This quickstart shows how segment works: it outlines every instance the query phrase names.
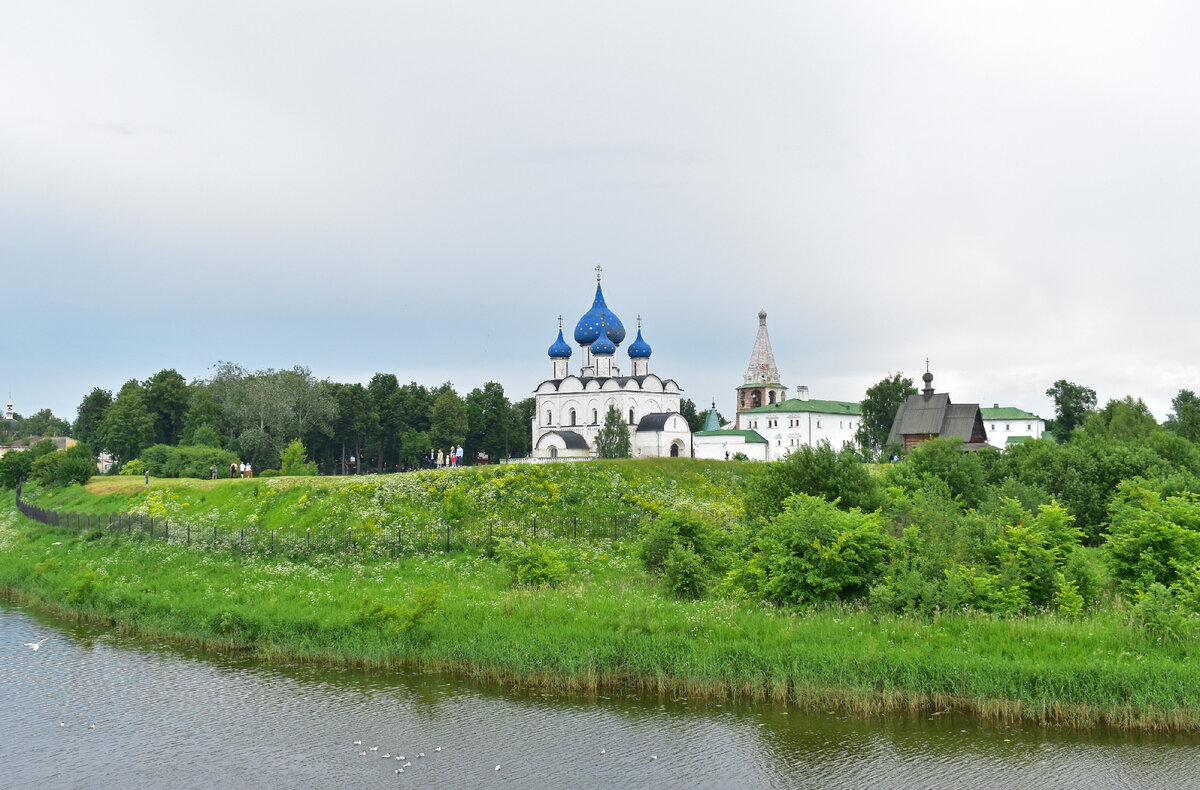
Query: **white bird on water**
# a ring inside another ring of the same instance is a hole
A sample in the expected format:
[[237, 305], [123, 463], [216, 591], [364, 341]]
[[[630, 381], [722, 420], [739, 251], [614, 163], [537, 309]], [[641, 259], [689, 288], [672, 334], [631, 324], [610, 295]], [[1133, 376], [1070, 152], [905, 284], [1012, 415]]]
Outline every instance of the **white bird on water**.
[[357, 740], [353, 742], [353, 745], [362, 745], [362, 741], [361, 740]]
[[40, 647], [43, 642], [47, 641], [48, 638], [44, 638], [36, 642], [26, 643], [22, 643], [27, 647], [31, 648], [33, 651], [37, 651]]
[[498, 771], [501, 769], [501, 765], [496, 765], [494, 770], [497, 771]]

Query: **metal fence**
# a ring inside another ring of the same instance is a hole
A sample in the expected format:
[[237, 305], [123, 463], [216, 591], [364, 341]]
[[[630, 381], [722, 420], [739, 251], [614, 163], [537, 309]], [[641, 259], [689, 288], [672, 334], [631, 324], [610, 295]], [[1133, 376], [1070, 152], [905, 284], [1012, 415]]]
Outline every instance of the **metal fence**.
[[22, 483], [17, 485], [16, 504], [23, 516], [46, 525], [83, 531], [97, 530], [116, 536], [127, 535], [210, 550], [301, 557], [313, 554], [360, 553], [394, 556], [409, 552], [447, 551], [488, 547], [501, 538], [592, 540], [623, 540], [637, 537], [646, 518], [627, 515], [594, 514], [586, 516], [537, 516], [522, 520], [502, 519], [473, 519], [457, 523], [397, 524], [379, 528], [322, 526], [303, 530], [270, 530], [259, 527], [235, 528], [211, 526], [135, 513], [116, 512], [103, 515], [49, 510], [21, 500]]

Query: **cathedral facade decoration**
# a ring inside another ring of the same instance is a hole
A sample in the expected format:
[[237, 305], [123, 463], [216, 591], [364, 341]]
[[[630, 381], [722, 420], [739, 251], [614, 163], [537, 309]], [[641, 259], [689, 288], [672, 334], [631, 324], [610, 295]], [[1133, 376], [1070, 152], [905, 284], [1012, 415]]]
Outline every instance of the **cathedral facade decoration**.
[[572, 337], [579, 350], [579, 368], [571, 370], [572, 347], [564, 340], [561, 316], [557, 338], [548, 350], [552, 375], [534, 390], [536, 407], [532, 423], [533, 454], [534, 459], [587, 458], [596, 456], [596, 440], [610, 408], [614, 407], [629, 430], [633, 457], [675, 457], [692, 455], [692, 435], [686, 419], [680, 413], [681, 389], [675, 381], [650, 372], [651, 347], [643, 337], [640, 316], [636, 339], [625, 349], [631, 366], [627, 375], [619, 370], [617, 353], [627, 334], [623, 324], [606, 303], [600, 281], [599, 266], [593, 306], [577, 321]]

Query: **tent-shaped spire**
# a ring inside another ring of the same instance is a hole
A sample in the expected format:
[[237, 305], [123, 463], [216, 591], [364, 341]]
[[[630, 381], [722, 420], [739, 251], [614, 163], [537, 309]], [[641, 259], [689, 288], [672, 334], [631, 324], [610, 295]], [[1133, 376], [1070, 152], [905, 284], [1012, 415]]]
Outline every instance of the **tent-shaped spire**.
[[766, 310], [759, 310], [759, 325], [748, 368], [744, 376], [744, 384], [757, 384], [780, 385], [780, 375], [775, 362], [766, 325]]

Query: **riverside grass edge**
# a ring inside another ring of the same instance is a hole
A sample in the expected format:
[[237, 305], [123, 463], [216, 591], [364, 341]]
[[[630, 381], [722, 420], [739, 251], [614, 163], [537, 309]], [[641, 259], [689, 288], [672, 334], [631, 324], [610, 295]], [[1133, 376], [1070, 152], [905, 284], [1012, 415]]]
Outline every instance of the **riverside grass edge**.
[[[1098, 611], [1073, 622], [1046, 615], [1010, 619], [969, 612], [928, 617], [883, 614], [845, 605], [796, 613], [729, 600], [675, 601], [643, 572], [628, 543], [598, 540], [553, 543], [570, 565], [569, 581], [556, 588], [515, 588], [504, 568], [478, 551], [418, 553], [401, 557], [323, 556], [295, 559], [198, 550], [143, 538], [43, 527], [17, 514], [11, 491], [0, 503], [0, 588], [6, 598], [37, 609], [216, 651], [239, 651], [267, 661], [306, 661], [384, 669], [413, 668], [450, 671], [472, 679], [574, 694], [616, 690], [688, 698], [763, 701], [866, 715], [966, 713], [994, 723], [1040, 722], [1071, 726], [1174, 731], [1200, 731], [1200, 668], [1180, 648], [1154, 643], [1117, 611]], [[395, 615], [398, 608], [431, 587], [442, 591], [433, 617], [413, 626]]]

